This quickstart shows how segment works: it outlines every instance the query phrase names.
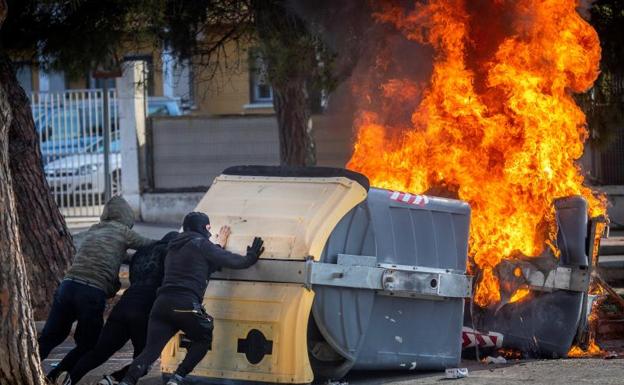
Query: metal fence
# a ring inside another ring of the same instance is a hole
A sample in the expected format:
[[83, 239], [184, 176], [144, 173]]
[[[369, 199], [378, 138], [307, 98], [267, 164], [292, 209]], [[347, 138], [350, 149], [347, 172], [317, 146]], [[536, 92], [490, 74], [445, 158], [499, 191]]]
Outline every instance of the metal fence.
[[[38, 92], [31, 95], [32, 111], [40, 144], [45, 175], [56, 202], [64, 215], [73, 217], [82, 216], [99, 216], [104, 202], [107, 182], [113, 195], [121, 192], [121, 165], [119, 119], [116, 94], [115, 90], [107, 90], [108, 102], [102, 89], [88, 89], [86, 90], [72, 90], [56, 93]], [[105, 140], [106, 115], [108, 115], [110, 140]], [[106, 149], [105, 142], [109, 142]]]

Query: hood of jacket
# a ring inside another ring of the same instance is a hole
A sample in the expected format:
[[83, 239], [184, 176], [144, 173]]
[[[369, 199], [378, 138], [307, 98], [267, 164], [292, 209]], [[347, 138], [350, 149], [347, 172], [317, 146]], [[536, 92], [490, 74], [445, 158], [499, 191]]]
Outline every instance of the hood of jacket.
[[191, 231], [187, 231], [178, 234], [173, 240], [168, 243], [168, 250], [178, 250], [180, 249], [189, 242], [197, 238], [201, 238], [206, 239], [203, 235], [199, 233]]
[[133, 227], [134, 223], [134, 214], [129, 204], [122, 197], [116, 196], [112, 198], [105, 204], [101, 217], [100, 216], [101, 221], [115, 221], [123, 224], [131, 228]]

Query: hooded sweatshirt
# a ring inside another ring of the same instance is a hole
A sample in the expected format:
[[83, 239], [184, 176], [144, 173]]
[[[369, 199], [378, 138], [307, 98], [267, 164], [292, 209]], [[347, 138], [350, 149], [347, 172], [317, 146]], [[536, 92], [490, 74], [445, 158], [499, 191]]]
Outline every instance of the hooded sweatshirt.
[[198, 303], [202, 303], [210, 275], [222, 267], [234, 269], [244, 269], [254, 264], [258, 258], [254, 256], [236, 254], [225, 250], [219, 246], [209, 241], [206, 234], [193, 231], [184, 231], [169, 243], [169, 250], [165, 260], [165, 273], [162, 285], [158, 291], [159, 295], [164, 293], [191, 295]]
[[154, 292], [161, 285], [164, 274], [164, 262], [168, 249], [168, 243], [180, 234], [177, 232], [168, 232], [162, 239], [151, 245], [143, 247], [137, 250], [133, 256], [129, 266], [129, 273], [130, 289], [137, 287], [148, 287], [153, 288]]
[[137, 249], [151, 244], [156, 241], [141, 236], [131, 229], [134, 223], [134, 217], [131, 207], [122, 197], [113, 197], [106, 204], [100, 219], [100, 223], [91, 226], [87, 232], [74, 258], [72, 265], [66, 274], [65, 278], [72, 278], [81, 280], [101, 289], [110, 297], [116, 293], [119, 287], [118, 276], [121, 263], [125, 259], [127, 249]]

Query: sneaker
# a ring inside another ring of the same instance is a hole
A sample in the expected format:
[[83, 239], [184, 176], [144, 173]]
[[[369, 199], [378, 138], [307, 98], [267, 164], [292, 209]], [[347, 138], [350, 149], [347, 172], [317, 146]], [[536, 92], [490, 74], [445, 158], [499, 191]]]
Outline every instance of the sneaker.
[[59, 376], [56, 379], [54, 383], [56, 385], [70, 385], [72, 384], [70, 376], [68, 372], [61, 372]]
[[184, 378], [181, 376], [177, 374], [173, 374], [175, 375], [172, 375], [166, 384], [167, 385], [181, 385], [183, 382]]
[[96, 384], [99, 385], [118, 385], [118, 383], [112, 376], [108, 375], [104, 375], [102, 379]]

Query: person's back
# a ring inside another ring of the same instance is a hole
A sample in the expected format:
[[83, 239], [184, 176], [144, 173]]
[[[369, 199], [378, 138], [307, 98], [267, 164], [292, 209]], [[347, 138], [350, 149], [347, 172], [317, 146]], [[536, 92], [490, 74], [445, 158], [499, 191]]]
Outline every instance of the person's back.
[[219, 267], [202, 255], [207, 252], [217, 252], [224, 250], [207, 240], [200, 234], [192, 231], [188, 231], [180, 234], [177, 238], [170, 242], [168, 256], [165, 260], [165, 273], [161, 287], [159, 290], [159, 294], [172, 293], [191, 294], [200, 302], [207, 285], [209, 276]]
[[155, 241], [140, 236], [131, 229], [134, 223], [134, 216], [132, 210], [126, 201], [120, 197], [113, 197], [105, 206], [99, 223], [92, 226], [87, 232], [75, 256], [72, 264], [65, 277], [80, 281], [84, 281], [93, 286], [99, 287], [106, 292], [108, 296], [112, 296], [118, 289], [118, 273], [127, 249], [137, 249], [149, 245]]

